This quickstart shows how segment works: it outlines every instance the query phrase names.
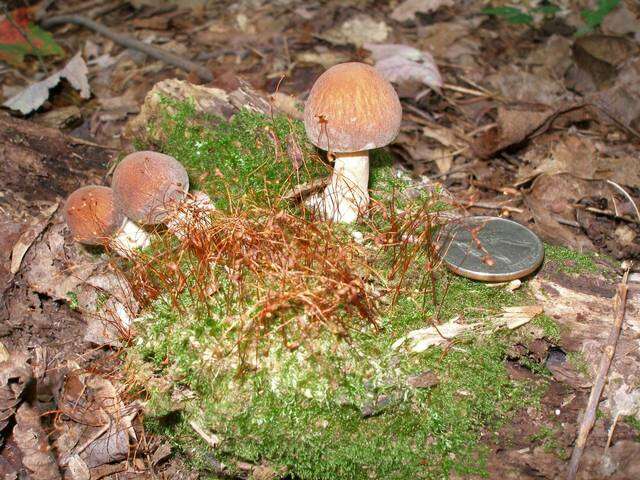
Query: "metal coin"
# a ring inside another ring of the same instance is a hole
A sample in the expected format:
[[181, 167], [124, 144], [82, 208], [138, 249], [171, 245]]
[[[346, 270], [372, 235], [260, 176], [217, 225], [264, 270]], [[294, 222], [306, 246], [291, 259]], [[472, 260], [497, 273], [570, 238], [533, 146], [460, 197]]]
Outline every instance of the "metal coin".
[[440, 251], [443, 259], [450, 270], [457, 274], [472, 279], [493, 282], [503, 282], [523, 277], [535, 271], [542, 263], [544, 256], [544, 249], [541, 240], [529, 229], [512, 220], [496, 217], [475, 216], [461, 219], [444, 226]]

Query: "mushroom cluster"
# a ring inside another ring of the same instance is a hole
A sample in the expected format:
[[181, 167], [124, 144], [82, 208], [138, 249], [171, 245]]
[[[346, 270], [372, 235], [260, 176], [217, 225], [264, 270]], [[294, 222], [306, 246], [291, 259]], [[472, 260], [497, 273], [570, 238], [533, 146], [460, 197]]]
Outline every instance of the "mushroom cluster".
[[151, 151], [139, 151], [126, 156], [115, 169], [111, 188], [96, 185], [82, 187], [75, 191], [68, 197], [64, 209], [65, 219], [74, 239], [82, 244], [107, 246], [125, 257], [131, 257], [136, 250], [147, 247], [150, 243], [149, 234], [137, 224], [150, 225], [165, 224], [172, 233], [181, 238], [185, 236], [185, 232], [190, 221], [189, 206], [197, 206], [200, 210], [211, 211], [213, 207], [208, 196], [200, 191], [189, 194], [189, 181], [187, 171], [174, 157]]
[[[328, 158], [334, 161], [334, 169], [329, 183], [325, 190], [309, 199], [309, 205], [325, 218], [333, 221], [349, 223], [355, 222], [368, 206], [369, 150], [386, 146], [397, 136], [402, 118], [402, 108], [397, 94], [391, 84], [372, 67], [364, 63], [350, 62], [333, 66], [321, 75], [311, 89], [304, 111], [304, 126], [310, 141], [317, 147], [328, 152]], [[189, 192], [189, 178], [183, 166], [171, 156], [151, 151], [139, 151], [126, 156], [114, 171], [112, 187], [90, 186], [79, 188], [69, 196], [64, 210], [67, 223], [75, 239], [83, 244], [108, 246], [123, 256], [129, 257], [138, 249], [146, 247], [149, 243], [149, 235], [137, 224], [150, 225], [163, 224], [179, 238], [184, 239], [195, 224], [196, 229], [206, 226], [206, 214], [214, 208], [208, 196], [201, 192]]]

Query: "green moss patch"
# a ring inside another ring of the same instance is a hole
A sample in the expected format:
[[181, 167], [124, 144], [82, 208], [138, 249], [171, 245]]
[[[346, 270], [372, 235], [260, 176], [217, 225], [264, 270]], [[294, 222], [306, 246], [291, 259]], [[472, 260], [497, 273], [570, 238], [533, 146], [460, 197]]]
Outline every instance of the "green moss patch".
[[[311, 479], [432, 478], [486, 473], [482, 436], [495, 430], [517, 410], [538, 402], [540, 385], [511, 380], [504, 364], [511, 334], [490, 329], [489, 322], [505, 306], [532, 303], [525, 287], [514, 293], [450, 275], [437, 267], [432, 238], [436, 231], [431, 213], [442, 206], [433, 194], [408, 194], [412, 184], [394, 173], [389, 156], [381, 150], [372, 154], [371, 190], [375, 203], [369, 220], [353, 226], [333, 225], [309, 219], [294, 205], [280, 201], [283, 193], [293, 186], [329, 173], [326, 166], [305, 140], [300, 123], [243, 112], [216, 127], [192, 126], [187, 120], [192, 111], [187, 104], [172, 116], [164, 149], [186, 165], [196, 185], [212, 194], [219, 211], [213, 217], [216, 233], [208, 232], [203, 247], [186, 248], [173, 241], [159, 242], [137, 271], [153, 290], [144, 315], [134, 324], [138, 336], [125, 353], [134, 384], [145, 390], [149, 400], [148, 427], [172, 436], [176, 446], [198, 459], [213, 456], [233, 468], [237, 461], [268, 465], [295, 478]], [[418, 354], [391, 346], [413, 330], [456, 317], [462, 322], [487, 322], [487, 328]], [[187, 424], [192, 419], [221, 438], [215, 450], [205, 445]], [[299, 151], [304, 155], [303, 168], [293, 168]], [[554, 335], [544, 318], [540, 326]]]

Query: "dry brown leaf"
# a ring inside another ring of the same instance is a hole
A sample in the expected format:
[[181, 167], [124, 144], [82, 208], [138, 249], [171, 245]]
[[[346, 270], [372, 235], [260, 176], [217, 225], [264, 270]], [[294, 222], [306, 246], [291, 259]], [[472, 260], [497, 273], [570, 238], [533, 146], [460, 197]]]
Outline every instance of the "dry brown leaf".
[[525, 202], [531, 211], [535, 222], [534, 229], [543, 239], [552, 243], [565, 245], [577, 251], [590, 251], [594, 250], [593, 244], [584, 234], [559, 223], [558, 219], [575, 222], [575, 213], [573, 205], [583, 198], [593, 196], [607, 196], [609, 190], [604, 182], [584, 180], [565, 173], [553, 175], [540, 175], [534, 181], [529, 192], [525, 196]]
[[9, 356], [5, 361], [0, 362], [0, 432], [6, 427], [10, 419], [15, 413], [17, 407], [21, 401], [21, 397], [27, 385], [32, 378], [32, 370], [27, 362], [28, 358], [24, 355], [15, 353]]
[[88, 99], [91, 94], [90, 88], [87, 76], [89, 72], [87, 66], [82, 57], [79, 51], [67, 64], [63, 69], [41, 81], [31, 85], [18, 94], [6, 101], [3, 105], [14, 110], [18, 110], [24, 115], [38, 109], [48, 99], [50, 89], [55, 88], [64, 77], [72, 86], [72, 87], [79, 91], [82, 98]]
[[384, 42], [387, 38], [391, 29], [384, 21], [377, 21], [367, 15], [359, 14], [341, 24], [322, 33], [319, 37], [336, 45], [345, 45], [352, 44], [358, 47], [362, 46], [366, 43], [377, 43]]
[[22, 454], [22, 463], [31, 474], [35, 478], [39, 480], [56, 480], [62, 478], [58, 469], [57, 463], [51, 453], [47, 435], [40, 423], [40, 413], [34, 408], [23, 402], [16, 414], [16, 424], [13, 431], [15, 440]]
[[416, 19], [416, 13], [428, 13], [436, 10], [444, 6], [453, 6], [454, 4], [453, 0], [406, 0], [401, 3], [391, 12], [390, 17], [394, 20], [401, 22], [403, 22]]
[[570, 102], [553, 109], [545, 105], [535, 104], [518, 104], [505, 107], [499, 107], [496, 121], [497, 126], [479, 135], [471, 144], [473, 152], [481, 158], [488, 158], [510, 146], [517, 145], [534, 136], [540, 135], [552, 126], [563, 126], [593, 118], [592, 114], [584, 104]]
[[12, 250], [11, 263], [11, 273], [16, 274], [19, 270], [24, 256], [36, 239], [49, 223], [52, 216], [57, 210], [59, 206], [58, 201], [44, 210], [37, 218], [35, 218], [23, 233], [15, 244]]

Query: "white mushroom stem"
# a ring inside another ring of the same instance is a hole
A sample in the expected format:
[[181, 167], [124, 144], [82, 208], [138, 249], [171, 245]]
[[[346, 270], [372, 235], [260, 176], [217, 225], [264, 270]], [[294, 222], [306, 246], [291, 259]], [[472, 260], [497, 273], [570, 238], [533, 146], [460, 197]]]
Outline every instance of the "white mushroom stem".
[[150, 244], [150, 238], [147, 232], [129, 219], [125, 219], [124, 223], [118, 232], [113, 238], [110, 243], [110, 247], [120, 255], [126, 258], [132, 258], [136, 250], [142, 249], [148, 247]]
[[203, 230], [211, 225], [210, 220], [210, 213], [216, 208], [208, 195], [201, 191], [193, 191], [187, 195], [186, 199], [177, 207], [175, 213], [165, 222], [168, 230], [175, 235], [178, 239], [183, 240], [191, 232], [195, 230]]
[[355, 222], [360, 214], [365, 210], [369, 203], [368, 185], [369, 175], [369, 155], [367, 150], [355, 152], [335, 154], [335, 163], [332, 176], [329, 184], [325, 189], [323, 193], [314, 197], [310, 201], [310, 206], [319, 211], [326, 218], [336, 222], [351, 223]]

